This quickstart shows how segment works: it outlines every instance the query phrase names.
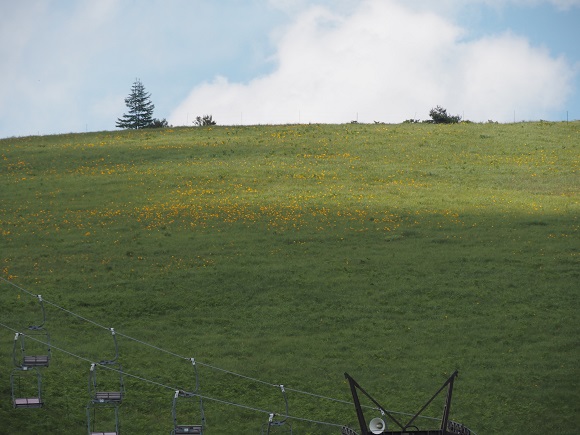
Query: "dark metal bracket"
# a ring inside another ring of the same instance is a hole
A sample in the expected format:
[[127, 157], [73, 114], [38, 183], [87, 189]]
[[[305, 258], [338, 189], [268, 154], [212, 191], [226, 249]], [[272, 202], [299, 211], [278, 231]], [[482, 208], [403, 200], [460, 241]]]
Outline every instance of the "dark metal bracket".
[[[451, 421], [449, 419], [454, 381], [458, 375], [458, 371], [454, 371], [447, 380], [416, 414], [415, 413], [406, 424], [400, 421], [390, 412], [372, 397], [346, 372], [345, 377], [349, 382], [350, 387], [360, 428], [362, 435], [369, 435], [369, 429], [363, 412], [358, 393], [359, 391], [363, 394], [375, 405], [382, 414], [387, 416], [401, 429], [393, 431], [385, 429], [380, 432], [376, 430], [371, 433], [394, 434], [435, 435], [470, 435], [471, 433], [465, 426]], [[445, 403], [440, 428], [433, 430], [421, 430], [414, 424], [416, 420], [421, 414], [446, 387], [447, 389]]]

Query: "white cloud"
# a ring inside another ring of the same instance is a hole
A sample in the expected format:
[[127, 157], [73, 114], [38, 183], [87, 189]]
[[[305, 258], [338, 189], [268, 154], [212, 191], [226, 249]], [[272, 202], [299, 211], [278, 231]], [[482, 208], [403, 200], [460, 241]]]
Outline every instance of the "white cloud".
[[562, 106], [572, 89], [573, 70], [563, 58], [551, 58], [546, 49], [532, 48], [525, 39], [507, 33], [502, 35], [483, 39], [466, 44], [461, 50], [458, 67], [458, 91], [463, 95], [459, 100], [461, 105], [465, 106], [470, 116], [477, 120], [493, 119], [513, 120], [513, 111], [517, 111], [517, 119], [536, 119], [544, 117], [549, 112]]
[[94, 77], [93, 72], [102, 67], [101, 60], [103, 41], [108, 41], [107, 25], [117, 6], [117, 0], [105, 0], [97, 2], [82, 2], [71, 4], [31, 0], [26, 7], [15, 3], [3, 11], [4, 15], [0, 20], [0, 34], [4, 43], [0, 46], [0, 57], [5, 60], [0, 65], [0, 73], [3, 79], [0, 85], [0, 132], [23, 134], [48, 133], [83, 130], [90, 121], [83, 94], [87, 85], [88, 77]]
[[580, 0], [551, 0], [551, 4], [552, 3], [557, 7], [563, 10], [567, 10], [573, 8], [573, 7], [580, 8]]
[[465, 113], [466, 118], [478, 121], [494, 120], [511, 121], [515, 109], [518, 119], [535, 119], [546, 117], [549, 111], [559, 109], [569, 95], [574, 74], [571, 66], [563, 58], [553, 58], [543, 49], [531, 47], [525, 39], [508, 33], [473, 41], [463, 41], [464, 30], [439, 14], [407, 6], [405, 2], [393, 0], [370, 0], [361, 2], [351, 14], [338, 14], [321, 5], [311, 7], [295, 17], [293, 22], [278, 39], [276, 49], [277, 67], [273, 72], [246, 83], [232, 83], [222, 76], [196, 87], [168, 118], [172, 124], [180, 125], [198, 115], [211, 113], [219, 124], [285, 123], [304, 122], [349, 122], [357, 117], [362, 122], [382, 121], [397, 122], [414, 117], [426, 118], [430, 108], [440, 104], [453, 113]]
[[448, 14], [458, 10], [481, 5], [485, 5], [496, 9], [500, 9], [509, 6], [526, 7], [536, 7], [540, 5], [545, 4], [553, 6], [560, 10], [568, 10], [580, 7], [580, 0], [439, 0], [435, 2], [431, 0], [416, 0], [410, 4], [410, 7], [416, 7], [422, 9], [427, 8], [433, 10], [444, 11]]
[[521, 6], [533, 6], [545, 3], [551, 4], [557, 8], [561, 10], [567, 10], [576, 7], [580, 7], [580, 0], [471, 0], [474, 1], [480, 1], [488, 4], [494, 6], [502, 6], [508, 3], [515, 4]]
[[[134, 78], [141, 77], [156, 106], [155, 116], [179, 125], [210, 112], [219, 123], [347, 122], [352, 120], [396, 122], [413, 117], [427, 118], [429, 109], [438, 104], [474, 120], [512, 120], [515, 109], [518, 119], [547, 119], [570, 108], [573, 118], [579, 117], [577, 95], [571, 89], [573, 81], [580, 90], [580, 67], [554, 55], [563, 52], [578, 64], [578, 51], [570, 44], [575, 30], [563, 28], [561, 43], [545, 36], [548, 30], [530, 28], [536, 41], [546, 40], [550, 53], [511, 33], [490, 35], [484, 21], [489, 7], [497, 8], [498, 22], [507, 23], [518, 10], [542, 4], [571, 8], [566, 19], [579, 12], [580, 0], [312, 0], [220, 0], [219, 6], [213, 0], [143, 0], [136, 9], [132, 3], [115, 0], [28, 0], [24, 2], [5, 2], [0, 18], [0, 136], [110, 129], [125, 110], [124, 100]], [[487, 36], [473, 41], [474, 34]], [[538, 7], [531, 16], [542, 12]]]
[[[141, 77], [156, 106], [155, 117], [164, 118], [189, 89], [189, 80], [199, 81], [224, 70], [230, 71], [233, 78], [250, 77], [271, 66], [264, 60], [272, 52], [263, 37], [285, 15], [264, 7], [265, 0], [242, 2], [238, 0], [174, 0], [170, 2], [162, 0], [125, 1], [115, 0], [28, 0], [24, 2], [4, 2], [0, 19], [0, 136], [53, 133], [75, 131], [114, 129], [115, 121], [126, 109], [123, 102], [135, 77]], [[118, 98], [118, 104], [113, 104], [113, 98]]]

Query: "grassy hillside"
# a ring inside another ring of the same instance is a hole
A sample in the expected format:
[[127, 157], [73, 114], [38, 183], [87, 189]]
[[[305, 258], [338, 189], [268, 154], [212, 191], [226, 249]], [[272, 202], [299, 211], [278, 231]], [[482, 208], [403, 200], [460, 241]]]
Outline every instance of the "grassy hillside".
[[[285, 385], [294, 433], [339, 433], [342, 424], [358, 427], [354, 408], [343, 372], [348, 372], [388, 410], [415, 413], [456, 368], [459, 372], [450, 416], [479, 434], [576, 433], [580, 425], [579, 202], [580, 123], [522, 123], [518, 124], [396, 125], [305, 125], [166, 129], [3, 139], [0, 143], [0, 293], [0, 427], [1, 434], [82, 433], [85, 428], [90, 363], [112, 358], [116, 351], [108, 328], [115, 327], [127, 396], [119, 410], [122, 433], [169, 433], [174, 389], [193, 390], [196, 376], [189, 358], [196, 359], [208, 433], [259, 433], [270, 412], [284, 413], [284, 398], [278, 385]], [[44, 409], [12, 410], [10, 379], [14, 333], [42, 320], [37, 294], [43, 295], [53, 350], [50, 368], [43, 369]], [[184, 400], [178, 409], [180, 423], [194, 423], [200, 419], [196, 401]], [[442, 400], [437, 399], [424, 414], [440, 417]], [[114, 372], [103, 369], [100, 376], [109, 383]]]

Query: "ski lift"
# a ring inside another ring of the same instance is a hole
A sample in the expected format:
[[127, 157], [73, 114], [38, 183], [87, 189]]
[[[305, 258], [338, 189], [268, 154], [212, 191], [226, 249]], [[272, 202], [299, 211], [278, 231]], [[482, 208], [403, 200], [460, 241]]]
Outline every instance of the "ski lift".
[[[87, 406], [86, 410], [87, 414], [87, 431], [88, 435], [119, 435], [119, 413], [117, 404], [109, 404], [111, 403], [102, 404], [91, 401]], [[101, 429], [106, 428], [106, 431]], [[97, 414], [99, 418], [97, 420]]]
[[11, 385], [13, 408], [39, 408], [43, 406], [43, 402], [41, 397], [42, 389], [42, 384], [41, 373], [37, 368], [21, 367], [13, 370], [10, 377]]
[[275, 417], [276, 414], [270, 412], [268, 422], [263, 424], [261, 430], [262, 435], [266, 434], [269, 435], [274, 432], [283, 432], [292, 434], [292, 428], [291, 424], [287, 422], [289, 410], [288, 402], [285, 390], [283, 385], [279, 385], [282, 394], [284, 399], [285, 405], [285, 413], [284, 418], [280, 420], [276, 420]]
[[110, 331], [113, 338], [115, 349], [115, 355], [113, 359], [109, 360], [103, 360], [98, 363], [101, 365], [107, 365], [114, 364], [116, 363], [119, 356], [119, 352], [118, 345], [114, 328], [110, 328]]
[[42, 297], [41, 295], [36, 295], [41, 308], [42, 320], [39, 324], [35, 324], [29, 325], [27, 329], [32, 332], [26, 334], [20, 333], [16, 333], [13, 348], [13, 362], [16, 367], [49, 367], [51, 353], [50, 350], [50, 337], [48, 332], [43, 328], [46, 321], [46, 314]]
[[[50, 342], [50, 337], [47, 331], [28, 334], [16, 333], [14, 338], [13, 351], [13, 362], [16, 367], [24, 368], [37, 367], [48, 367], [49, 365], [51, 355]], [[37, 340], [34, 336], [40, 337]]]
[[42, 314], [42, 322], [38, 325], [29, 325], [28, 328], [30, 330], [39, 330], [44, 329], [44, 325], [46, 321], [46, 314], [42, 297], [41, 295], [36, 295], [40, 305]]
[[[205, 424], [205, 419], [202, 399], [194, 393], [186, 392], [182, 390], [176, 390], [174, 394], [172, 411], [174, 426], [173, 430], [171, 431], [171, 435], [188, 434], [203, 435], [203, 428]], [[199, 404], [201, 416], [201, 420], [202, 424], [177, 424], [177, 406], [178, 398], [192, 399], [196, 398], [199, 400]]]
[[[112, 335], [115, 347], [115, 355], [113, 359], [107, 360], [103, 360], [98, 363], [91, 363], [89, 374], [89, 379], [88, 383], [89, 393], [92, 402], [99, 403], [112, 402], [116, 403], [121, 402], [124, 395], [124, 390], [123, 373], [121, 364], [117, 362], [119, 355], [118, 345], [114, 328], [109, 328]], [[104, 367], [105, 371], [97, 382], [97, 369], [99, 366]]]
[[[172, 412], [174, 428], [171, 432], [171, 435], [191, 434], [198, 435], [202, 435], [205, 424], [205, 417], [202, 398], [196, 394], [199, 388], [199, 380], [196, 363], [194, 358], [189, 358], [194, 368], [195, 376], [195, 388], [193, 392], [188, 392], [181, 390], [176, 390], [174, 394], [172, 408]], [[199, 405], [201, 420], [201, 424], [178, 424], [177, 419], [177, 403], [179, 398], [193, 400], [197, 399], [199, 401]]]
[[[121, 402], [124, 395], [124, 385], [122, 368], [120, 364], [109, 364], [111, 369], [106, 368], [106, 373], [104, 381], [100, 375], [98, 382], [97, 377], [97, 364], [91, 363], [89, 374], [89, 393], [92, 402], [97, 402], [101, 403], [108, 402]], [[112, 380], [113, 373], [116, 379]]]

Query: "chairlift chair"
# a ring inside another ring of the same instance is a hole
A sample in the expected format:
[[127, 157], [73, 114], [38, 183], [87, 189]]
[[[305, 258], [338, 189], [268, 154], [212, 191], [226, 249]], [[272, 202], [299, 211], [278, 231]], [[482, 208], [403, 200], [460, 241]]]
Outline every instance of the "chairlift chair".
[[13, 370], [10, 377], [13, 408], [39, 408], [43, 406], [42, 396], [42, 380], [40, 371], [36, 368], [22, 367]]
[[202, 435], [203, 433], [203, 426], [201, 425], [181, 425], [175, 427], [171, 434], [180, 435], [186, 434], [195, 435]]
[[[205, 423], [205, 417], [203, 407], [203, 403], [202, 398], [193, 393], [189, 393], [181, 390], [176, 390], [174, 394], [173, 401], [172, 411], [174, 427], [172, 431], [171, 430], [171, 435], [192, 434], [199, 435], [203, 435], [203, 430]], [[177, 419], [177, 406], [178, 398], [189, 399], [198, 399], [199, 403], [201, 418], [201, 424], [178, 424]]]
[[92, 362], [89, 373], [89, 393], [92, 402], [99, 403], [118, 403], [122, 401], [124, 394], [124, 387], [122, 367], [119, 363], [109, 364], [105, 370], [106, 373], [99, 377], [99, 382], [97, 378], [97, 364], [93, 363]]
[[[172, 412], [174, 428], [171, 432], [172, 435], [191, 434], [199, 435], [203, 434], [203, 429], [205, 425], [205, 417], [202, 398], [197, 395], [199, 388], [199, 376], [196, 363], [195, 358], [188, 359], [191, 363], [194, 370], [195, 380], [195, 390], [188, 392], [181, 390], [176, 390], [173, 399], [172, 408]], [[184, 399], [198, 399], [201, 419], [201, 424], [187, 424], [185, 425], [177, 423], [177, 402], [180, 397]]]
[[[13, 362], [15, 366], [20, 368], [43, 367], [48, 367], [51, 360], [50, 337], [47, 331], [35, 330], [36, 332], [25, 334], [17, 332], [14, 337], [13, 352]], [[40, 338], [35, 338], [35, 336]]]
[[41, 295], [37, 295], [41, 310], [42, 315], [42, 319], [41, 323], [29, 325], [27, 328], [30, 332], [26, 334], [20, 333], [16, 333], [13, 348], [13, 362], [16, 367], [48, 367], [51, 355], [50, 346], [50, 338], [49, 333], [43, 328], [46, 321], [46, 312], [44, 306], [43, 300]]
[[[88, 435], [118, 435], [120, 426], [119, 419], [118, 404], [104, 403], [96, 403], [92, 401], [87, 406], [86, 410], [87, 414], [87, 431]], [[98, 413], [99, 419], [96, 418]], [[100, 430], [104, 428], [107, 430]]]
[[[121, 402], [124, 395], [123, 373], [121, 364], [117, 362], [119, 355], [119, 349], [114, 328], [109, 328], [114, 342], [115, 353], [114, 358], [107, 360], [103, 360], [98, 363], [92, 363], [89, 372], [89, 394], [93, 402], [98, 403]], [[97, 382], [97, 367], [104, 367], [106, 374], [104, 380]]]

